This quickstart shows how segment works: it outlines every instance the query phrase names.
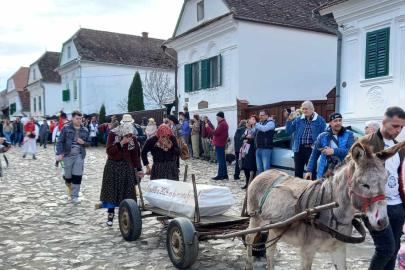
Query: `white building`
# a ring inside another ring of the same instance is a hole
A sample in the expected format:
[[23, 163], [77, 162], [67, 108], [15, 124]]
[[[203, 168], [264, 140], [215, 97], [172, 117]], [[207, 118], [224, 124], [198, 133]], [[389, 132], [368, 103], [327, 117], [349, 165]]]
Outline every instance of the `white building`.
[[9, 110], [9, 114], [11, 117], [16, 116], [28, 116], [30, 112], [30, 106], [29, 93], [26, 88], [27, 83], [28, 79], [28, 75], [29, 67], [20, 67], [7, 81], [7, 96], [6, 96], [8, 103]]
[[237, 123], [237, 99], [246, 100], [252, 105], [261, 105], [283, 101], [314, 99], [325, 99], [326, 94], [336, 85], [336, 55], [337, 39], [335, 33], [336, 25], [332, 17], [322, 17], [311, 12], [318, 7], [317, 1], [307, 0], [303, 1], [283, 0], [272, 1], [252, 0], [247, 1], [225, 0], [185, 0], [172, 38], [165, 42], [165, 46], [176, 50], [178, 58], [178, 89], [180, 110], [187, 102], [191, 114], [207, 115], [213, 120], [217, 111], [224, 111], [230, 125], [230, 133], [234, 133]]
[[405, 101], [405, 1], [393, 0], [341, 0], [331, 1], [319, 9], [321, 14], [333, 14], [342, 35], [342, 43], [340, 95], [340, 111], [343, 115], [345, 122], [363, 129], [365, 121], [381, 119], [385, 110], [389, 106], [399, 106], [404, 107]]
[[60, 53], [47, 51], [36, 61], [29, 66], [29, 75], [27, 88], [30, 93], [30, 104], [31, 116], [38, 117], [49, 116], [56, 115], [61, 109], [61, 96], [60, 92], [61, 86], [61, 80], [59, 75], [55, 70], [58, 66]]
[[[143, 33], [143, 37], [123, 34], [86, 29], [81, 28], [72, 37], [63, 44], [58, 71], [61, 77], [62, 86], [59, 90], [59, 100], [65, 112], [69, 113], [76, 109], [80, 109], [84, 114], [98, 113], [102, 104], [105, 105], [107, 114], [123, 113], [127, 110], [119, 104], [126, 104], [129, 89], [136, 71], [140, 73], [142, 81], [152, 71], [157, 71], [168, 76], [174, 86], [174, 70], [175, 64], [174, 60], [164, 53], [161, 47], [163, 40], [149, 38], [147, 33]], [[158, 106], [144, 98], [146, 108], [152, 108]]]

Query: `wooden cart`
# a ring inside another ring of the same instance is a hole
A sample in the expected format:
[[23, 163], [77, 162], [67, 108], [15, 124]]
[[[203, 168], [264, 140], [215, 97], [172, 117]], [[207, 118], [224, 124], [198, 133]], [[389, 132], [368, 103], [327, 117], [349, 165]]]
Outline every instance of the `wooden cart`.
[[123, 201], [119, 207], [119, 225], [121, 233], [124, 239], [128, 241], [135, 241], [141, 236], [142, 228], [142, 219], [150, 217], [156, 217], [163, 223], [168, 224], [167, 229], [166, 247], [171, 261], [176, 268], [181, 269], [186, 269], [192, 266], [197, 259], [199, 241], [221, 239], [229, 239], [237, 237], [243, 237], [250, 234], [267, 231], [272, 228], [283, 227], [297, 220], [306, 218], [311, 215], [323, 210], [337, 207], [336, 203], [324, 205], [307, 210], [285, 221], [268, 225], [253, 229], [247, 230], [249, 223], [249, 217], [243, 215], [246, 208], [246, 202], [244, 205], [241, 216], [222, 215], [206, 217], [200, 217], [195, 176], [192, 174], [192, 182], [194, 191], [195, 209], [195, 217], [191, 219], [175, 212], [165, 210], [144, 204], [141, 190], [139, 185], [140, 195], [140, 206], [135, 200], [129, 199]]

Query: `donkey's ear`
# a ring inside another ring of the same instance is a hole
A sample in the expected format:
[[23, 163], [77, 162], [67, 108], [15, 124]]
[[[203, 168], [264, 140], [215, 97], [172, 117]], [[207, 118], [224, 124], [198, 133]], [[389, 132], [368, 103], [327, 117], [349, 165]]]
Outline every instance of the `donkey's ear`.
[[359, 142], [356, 142], [351, 148], [350, 153], [353, 160], [357, 163], [358, 163], [367, 155], [365, 147]]
[[399, 150], [405, 146], [405, 141], [398, 143], [391, 147], [376, 153], [376, 156], [380, 159], [384, 161], [395, 155]]

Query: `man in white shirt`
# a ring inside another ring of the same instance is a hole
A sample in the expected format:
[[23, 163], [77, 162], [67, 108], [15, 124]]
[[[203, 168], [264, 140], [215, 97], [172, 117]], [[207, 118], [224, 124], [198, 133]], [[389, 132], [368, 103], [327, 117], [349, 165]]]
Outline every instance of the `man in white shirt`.
[[[375, 252], [371, 261], [369, 270], [395, 270], [396, 259], [400, 246], [400, 240], [405, 219], [405, 211], [404, 207], [405, 199], [405, 192], [403, 188], [403, 179], [398, 176], [405, 156], [405, 150], [401, 149], [396, 155], [386, 160], [385, 165], [388, 175], [388, 177], [385, 188], [385, 193], [387, 204], [387, 209], [389, 220], [389, 224], [386, 229], [380, 231], [376, 231], [369, 229], [375, 245]], [[368, 135], [361, 139], [362, 143], [371, 146], [375, 153], [392, 146], [398, 142], [395, 139], [400, 133], [405, 124], [405, 112], [399, 107], [389, 107], [386, 111], [380, 129], [376, 132]]]

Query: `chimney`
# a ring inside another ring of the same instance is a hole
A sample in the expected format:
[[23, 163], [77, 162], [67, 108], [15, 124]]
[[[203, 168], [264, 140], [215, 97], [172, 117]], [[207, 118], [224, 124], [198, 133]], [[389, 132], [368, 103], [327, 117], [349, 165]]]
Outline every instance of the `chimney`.
[[148, 38], [148, 32], [142, 32], [142, 38], [146, 38], [144, 39]]

